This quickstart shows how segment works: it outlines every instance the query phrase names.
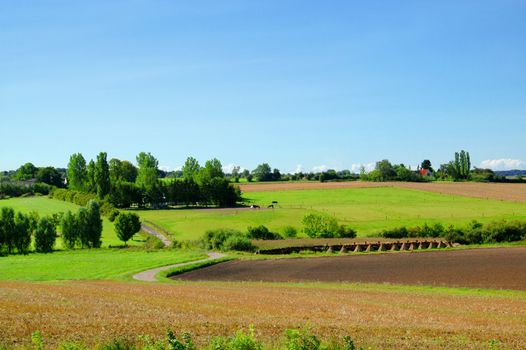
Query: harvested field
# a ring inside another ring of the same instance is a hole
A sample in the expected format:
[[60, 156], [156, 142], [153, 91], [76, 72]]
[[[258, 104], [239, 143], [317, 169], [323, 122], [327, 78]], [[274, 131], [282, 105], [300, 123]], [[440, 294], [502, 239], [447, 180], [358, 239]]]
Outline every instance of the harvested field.
[[481, 183], [461, 182], [462, 183], [444, 182], [421, 183], [401, 182], [385, 182], [381, 183], [354, 181], [352, 182], [328, 182], [324, 183], [316, 182], [302, 182], [254, 184], [246, 184], [240, 185], [240, 189], [244, 192], [256, 192], [273, 191], [296, 190], [321, 189], [360, 188], [383, 187], [395, 187], [412, 189], [444, 194], [457, 195], [476, 198], [504, 200], [526, 202], [526, 184]]
[[350, 256], [257, 260], [236, 260], [184, 273], [172, 278], [195, 281], [207, 280], [214, 281], [258, 281], [281, 282], [303, 282], [307, 281], [384, 283], [418, 285], [526, 290], [526, 247], [496, 248], [407, 253], [370, 254]]
[[491, 339], [500, 340], [503, 349], [524, 349], [526, 345], [526, 294], [522, 293], [432, 290], [423, 288], [410, 289], [363, 285], [348, 285], [344, 286], [312, 284], [300, 286], [273, 285], [258, 283], [200, 283], [152, 284], [98, 281], [56, 283], [0, 282], [0, 326], [2, 330], [1, 343], [13, 345], [30, 345], [30, 333], [40, 329], [47, 346], [65, 340], [86, 340], [89, 345], [112, 338], [117, 335], [135, 337], [145, 333], [161, 338], [169, 327], [178, 332], [187, 331], [192, 332], [199, 346], [213, 335], [230, 335], [236, 330], [254, 324], [257, 336], [268, 344], [281, 338], [285, 329], [300, 327], [306, 323], [325, 338], [350, 334], [359, 343], [378, 349], [461, 349], [465, 348], [488, 349]]

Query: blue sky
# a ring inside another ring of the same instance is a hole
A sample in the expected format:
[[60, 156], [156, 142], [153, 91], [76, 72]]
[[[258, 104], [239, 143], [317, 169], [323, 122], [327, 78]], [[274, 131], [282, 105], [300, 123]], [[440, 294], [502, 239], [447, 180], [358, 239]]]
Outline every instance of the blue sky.
[[65, 166], [71, 153], [82, 152], [86, 158], [94, 158], [99, 151], [107, 151], [109, 157], [133, 160], [140, 151], [152, 152], [163, 167], [177, 168], [190, 154], [202, 161], [217, 156], [225, 165], [236, 164], [252, 169], [261, 161], [286, 171], [327, 167], [340, 169], [349, 168], [387, 158], [393, 162], [414, 165], [428, 157], [436, 166], [451, 159], [455, 150], [469, 150], [474, 164], [500, 168], [526, 168], [526, 2], [506, 0], [368, 1], [308, 1], [302, 0], [226, 1], [69, 1], [4, 1], [0, 11], [0, 169], [14, 169], [28, 160], [39, 166]]

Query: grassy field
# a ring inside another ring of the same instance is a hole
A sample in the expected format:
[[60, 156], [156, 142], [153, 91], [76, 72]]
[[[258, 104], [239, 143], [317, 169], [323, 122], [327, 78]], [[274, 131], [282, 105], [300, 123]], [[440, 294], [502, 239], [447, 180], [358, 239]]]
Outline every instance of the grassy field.
[[[377, 188], [328, 189], [318, 190], [298, 190], [263, 192], [251, 192], [244, 195], [250, 203], [259, 204], [263, 209], [257, 210], [244, 208], [230, 209], [210, 209], [188, 210], [182, 209], [145, 211], [138, 212], [144, 220], [152, 222], [168, 231], [176, 240], [190, 240], [199, 238], [206, 230], [216, 228], [232, 228], [244, 230], [249, 226], [264, 225], [280, 233], [287, 224], [301, 229], [301, 221], [305, 214], [315, 211], [334, 215], [341, 223], [350, 225], [357, 230], [359, 236], [372, 235], [384, 229], [403, 225], [412, 226], [428, 223], [463, 225], [475, 219], [484, 222], [505, 219], [526, 219], [526, 203], [511, 202], [487, 199], [472, 198], [390, 187]], [[279, 202], [275, 209], [265, 209], [273, 201]]]
[[[71, 211], [74, 212], [80, 207], [75, 204], [45, 197], [26, 197], [24, 198], [16, 198], [0, 200], [0, 207], [11, 207], [16, 211], [27, 213], [34, 211], [38, 212], [40, 216], [50, 215], [55, 213]], [[107, 247], [110, 245], [121, 245], [123, 244], [116, 235], [113, 224], [107, 219], [103, 217], [103, 228], [102, 237], [103, 247]], [[142, 244], [142, 238], [137, 234], [133, 239], [128, 242], [129, 245], [138, 245]], [[62, 242], [58, 238], [56, 248], [62, 248]]]
[[84, 250], [60, 251], [49, 254], [42, 254], [16, 255], [4, 257], [0, 257], [0, 280], [48, 281], [63, 280], [123, 280], [127, 280], [132, 274], [155, 267], [195, 260], [206, 257], [206, 255], [198, 252], [168, 250], [147, 252], [142, 250], [124, 249], [82, 249]]

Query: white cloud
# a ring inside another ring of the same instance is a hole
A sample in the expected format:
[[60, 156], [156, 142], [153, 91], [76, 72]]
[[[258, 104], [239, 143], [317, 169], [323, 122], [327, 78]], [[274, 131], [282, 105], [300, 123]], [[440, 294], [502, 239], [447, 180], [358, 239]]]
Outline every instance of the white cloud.
[[312, 168], [312, 172], [316, 173], [319, 172], [324, 172], [328, 170], [329, 168], [328, 166], [324, 165], [318, 165], [320, 166], [315, 166]]
[[167, 172], [173, 171], [172, 170], [172, 168], [168, 166], [167, 166], [162, 165], [158, 167], [160, 171], [161, 170]]
[[359, 173], [361, 170], [362, 165], [364, 167], [366, 172], [368, 172], [374, 170], [375, 166], [375, 165], [374, 161], [373, 163], [360, 164], [356, 164], [356, 163], [351, 165], [351, 172], [355, 173]]
[[480, 168], [488, 168], [494, 170], [511, 170], [524, 168], [526, 166], [526, 162], [516, 159], [506, 159], [502, 158], [504, 159], [485, 160], [480, 163]]
[[303, 173], [303, 168], [302, 164], [298, 164], [297, 163], [296, 168], [292, 173], [294, 174]]
[[[233, 168], [237, 166], [236, 164], [231, 163], [223, 166], [222, 167], [224, 173], [230, 174], [232, 172]], [[245, 168], [240, 166], [240, 172], [244, 171], [245, 169]]]

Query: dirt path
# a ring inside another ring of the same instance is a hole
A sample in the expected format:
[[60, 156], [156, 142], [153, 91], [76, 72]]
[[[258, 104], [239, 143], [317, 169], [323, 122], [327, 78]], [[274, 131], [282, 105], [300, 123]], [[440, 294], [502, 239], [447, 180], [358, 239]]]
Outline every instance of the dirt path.
[[157, 231], [151, 227], [144, 224], [141, 224], [141, 229], [147, 233], [156, 237], [162, 241], [165, 247], [169, 247], [172, 243], [166, 236], [161, 233]]
[[287, 282], [306, 282], [310, 281], [341, 282], [384, 283], [418, 285], [526, 290], [526, 247], [517, 247], [513, 248], [495, 248], [421, 252], [417, 253], [375, 254], [311, 258], [293, 258], [261, 260], [236, 260], [184, 273], [173, 277], [175, 279], [197, 281], [242, 281]]
[[138, 273], [133, 275], [133, 279], [141, 281], [150, 282], [156, 282], [157, 280], [155, 277], [157, 273], [173, 268], [178, 267], [199, 263], [205, 262], [221, 258], [226, 256], [225, 254], [213, 252], [207, 252], [208, 258], [199, 260], [191, 261], [183, 263], [176, 264], [164, 266], [157, 268], [152, 269]]

